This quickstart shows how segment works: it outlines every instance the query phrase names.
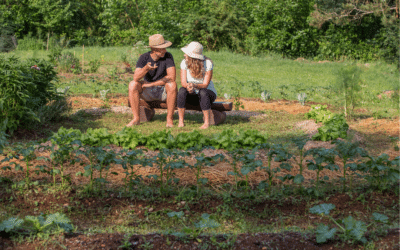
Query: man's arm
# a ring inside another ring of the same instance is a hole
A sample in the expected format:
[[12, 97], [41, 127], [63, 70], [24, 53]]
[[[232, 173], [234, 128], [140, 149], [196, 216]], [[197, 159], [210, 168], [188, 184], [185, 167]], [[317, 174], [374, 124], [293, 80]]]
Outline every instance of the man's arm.
[[157, 67], [155, 64], [153, 67], [149, 61], [145, 66], [146, 67], [140, 68], [136, 68], [133, 77], [134, 81], [139, 81], [146, 75], [148, 71], [156, 69]]
[[167, 83], [172, 81], [175, 82], [176, 78], [176, 68], [174, 67], [170, 67], [166, 69], [167, 73], [167, 76], [166, 76], [160, 80], [154, 82], [148, 83], [143, 84], [142, 86], [143, 88], [150, 87], [159, 86], [163, 86]]

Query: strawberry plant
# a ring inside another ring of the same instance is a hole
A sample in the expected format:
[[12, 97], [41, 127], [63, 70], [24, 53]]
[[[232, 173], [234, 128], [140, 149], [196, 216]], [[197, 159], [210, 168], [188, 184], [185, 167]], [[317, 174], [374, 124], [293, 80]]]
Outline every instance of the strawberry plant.
[[[319, 181], [320, 183], [319, 176], [321, 171], [325, 169], [328, 169], [332, 171], [334, 170], [338, 170], [339, 168], [338, 166], [334, 164], [335, 162], [334, 160], [337, 153], [336, 151], [332, 149], [320, 148], [314, 148], [305, 152], [305, 156], [312, 155], [314, 159], [312, 160], [307, 160], [307, 165], [309, 170], [313, 170], [317, 172], [317, 176], [315, 188], [315, 193], [318, 197], [319, 195]], [[326, 175], [324, 179], [329, 179]]]
[[[358, 146], [357, 144], [338, 140], [337, 139], [334, 143], [336, 144], [335, 149], [338, 154], [338, 156], [342, 159], [343, 165], [343, 179], [342, 177], [343, 185], [343, 193], [346, 189], [346, 173], [347, 169], [349, 169], [353, 171], [353, 172], [357, 170], [357, 165], [354, 161], [357, 156], [367, 157], [368, 155], [366, 151]], [[352, 163], [348, 163], [348, 161], [353, 161]]]
[[328, 225], [321, 224], [317, 227], [316, 232], [316, 239], [317, 243], [324, 243], [328, 240], [333, 238], [338, 230], [340, 230], [340, 236], [344, 241], [351, 240], [360, 241], [366, 244], [367, 240], [364, 236], [370, 226], [375, 225], [378, 223], [389, 224], [389, 221], [387, 216], [377, 213], [373, 213], [371, 218], [372, 222], [368, 225], [364, 222], [355, 220], [352, 216], [348, 216], [348, 217], [342, 220], [336, 220], [330, 215], [330, 211], [336, 207], [332, 204], [322, 204], [310, 208], [310, 212], [314, 214], [318, 214], [322, 216], [330, 219], [338, 228], [332, 228], [330, 229]]

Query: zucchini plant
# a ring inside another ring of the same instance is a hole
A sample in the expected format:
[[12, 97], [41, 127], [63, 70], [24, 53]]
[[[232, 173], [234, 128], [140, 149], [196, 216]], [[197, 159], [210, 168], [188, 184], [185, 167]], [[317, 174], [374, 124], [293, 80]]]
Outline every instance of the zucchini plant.
[[351, 215], [341, 221], [340, 219], [336, 220], [330, 215], [330, 211], [334, 209], [336, 205], [330, 204], [326, 204], [324, 203], [310, 208], [311, 213], [320, 215], [327, 218], [335, 224], [338, 228], [329, 228], [329, 226], [324, 224], [319, 225], [316, 230], [316, 239], [317, 243], [325, 243], [328, 239], [332, 239], [335, 235], [339, 228], [340, 237], [344, 240], [351, 240], [360, 241], [366, 244], [367, 240], [364, 236], [370, 226], [375, 225], [379, 223], [387, 225], [389, 224], [389, 220], [387, 216], [377, 213], [373, 213], [371, 218], [372, 222], [367, 225], [366, 222], [355, 220]]

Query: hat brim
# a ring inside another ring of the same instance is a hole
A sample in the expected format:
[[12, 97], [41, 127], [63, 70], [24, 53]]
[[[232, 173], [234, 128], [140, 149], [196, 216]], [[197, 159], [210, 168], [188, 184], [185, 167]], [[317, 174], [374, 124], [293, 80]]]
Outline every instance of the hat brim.
[[172, 42], [164, 40], [166, 41], [163, 43], [164, 44], [153, 46], [149, 46], [147, 47], [154, 48], [166, 48], [171, 46], [172, 44]]
[[194, 54], [189, 51], [188, 51], [187, 47], [185, 47], [181, 48], [182, 51], [190, 57], [193, 58], [201, 60], [204, 60], [205, 59], [204, 55], [202, 55]]

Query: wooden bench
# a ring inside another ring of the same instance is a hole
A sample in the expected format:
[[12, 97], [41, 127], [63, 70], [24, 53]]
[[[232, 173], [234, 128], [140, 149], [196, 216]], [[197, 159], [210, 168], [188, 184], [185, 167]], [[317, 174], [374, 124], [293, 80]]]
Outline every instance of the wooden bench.
[[[140, 122], [144, 122], [151, 121], [155, 114], [154, 109], [167, 109], [167, 103], [159, 101], [155, 101], [147, 102], [141, 99], [140, 99], [139, 103], [140, 109]], [[210, 117], [210, 125], [216, 125], [220, 124], [224, 122], [226, 118], [226, 111], [232, 111], [232, 102], [214, 102], [211, 107], [212, 111]], [[186, 103], [185, 110], [190, 110], [201, 111], [200, 105], [196, 106], [191, 105]], [[128, 98], [128, 106], [131, 107], [130, 103]], [[177, 110], [177, 107], [174, 109]]]

